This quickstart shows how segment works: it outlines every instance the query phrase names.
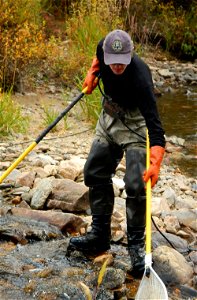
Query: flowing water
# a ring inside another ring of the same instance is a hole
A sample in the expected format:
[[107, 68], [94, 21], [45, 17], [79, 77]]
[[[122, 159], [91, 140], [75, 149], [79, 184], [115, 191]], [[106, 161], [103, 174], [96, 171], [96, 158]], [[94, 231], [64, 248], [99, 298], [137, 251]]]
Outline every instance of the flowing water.
[[197, 88], [194, 87], [187, 90], [181, 90], [175, 93], [167, 93], [161, 96], [158, 100], [158, 107], [163, 126], [167, 137], [176, 136], [185, 140], [187, 146], [183, 148], [183, 153], [185, 154], [185, 158], [177, 162], [178, 165], [181, 171], [187, 175], [193, 177], [197, 176], [197, 163], [196, 159], [197, 141], [197, 124], [196, 120], [197, 112]]

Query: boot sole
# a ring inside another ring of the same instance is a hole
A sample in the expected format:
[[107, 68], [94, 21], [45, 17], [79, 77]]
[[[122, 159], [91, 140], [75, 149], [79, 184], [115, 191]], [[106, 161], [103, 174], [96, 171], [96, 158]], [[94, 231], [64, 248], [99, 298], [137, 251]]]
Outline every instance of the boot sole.
[[70, 242], [69, 247], [68, 245], [67, 251], [79, 251], [87, 255], [95, 255], [93, 256], [101, 254], [106, 251], [109, 250], [110, 250], [111, 247], [110, 246], [97, 250], [99, 249], [93, 248], [91, 250], [86, 248], [87, 249], [81, 248], [76, 246]]

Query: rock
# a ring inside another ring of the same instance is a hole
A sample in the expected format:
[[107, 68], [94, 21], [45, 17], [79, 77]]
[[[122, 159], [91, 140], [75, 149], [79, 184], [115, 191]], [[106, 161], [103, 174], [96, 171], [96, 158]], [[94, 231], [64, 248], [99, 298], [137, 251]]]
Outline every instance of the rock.
[[188, 199], [182, 199], [182, 197], [180, 196], [178, 196], [175, 201], [175, 207], [177, 210], [185, 208], [186, 209], [190, 209], [197, 208], [197, 201], [192, 198], [188, 197], [186, 198]]
[[189, 227], [194, 230], [197, 231], [197, 209], [187, 209], [183, 208], [176, 211], [171, 211], [171, 214], [177, 217], [179, 221], [179, 223]]
[[58, 172], [57, 167], [58, 166], [52, 165], [46, 165], [44, 166], [44, 170], [48, 175], [49, 176], [53, 176], [57, 175]]
[[9, 239], [14, 241], [19, 242], [22, 244], [26, 244], [28, 239], [37, 240], [45, 240], [53, 238], [63, 238], [63, 236], [60, 230], [56, 227], [45, 222], [41, 222], [25, 218], [24, 216], [14, 216], [9, 215], [0, 218], [0, 235], [9, 238]]
[[56, 165], [57, 163], [53, 158], [48, 155], [44, 154], [40, 153], [42, 154], [35, 155], [34, 157], [29, 158], [29, 161], [31, 161], [31, 164], [32, 166], [43, 167], [46, 165], [50, 164], [52, 165]]
[[[0, 170], [6, 170], [8, 167], [9, 169], [10, 163], [9, 161], [2, 161], [4, 162], [0, 162]], [[3, 174], [3, 172], [0, 172], [0, 174]]]
[[61, 161], [58, 169], [58, 173], [64, 178], [75, 180], [83, 171], [84, 163], [85, 165], [85, 160], [78, 157], [73, 157], [72, 159], [64, 161]]
[[176, 233], [178, 237], [179, 236], [186, 239], [191, 237], [191, 234], [186, 232], [182, 230], [178, 230]]
[[197, 252], [196, 251], [192, 251], [189, 255], [189, 257], [193, 263], [197, 265]]
[[31, 207], [29, 206], [27, 202], [22, 200], [18, 205], [17, 207], [22, 208], [31, 209]]
[[20, 204], [22, 200], [20, 196], [15, 196], [12, 200], [12, 204], [16, 205]]
[[164, 211], [168, 212], [170, 211], [170, 207], [168, 205], [167, 200], [166, 202], [165, 198], [161, 197], [152, 197], [152, 203], [151, 212], [153, 216], [160, 216], [162, 211], [163, 213]]
[[159, 75], [160, 75], [165, 78], [168, 78], [173, 76], [173, 73], [171, 72], [167, 69], [159, 69], [158, 71]]
[[34, 193], [33, 189], [28, 192], [24, 192], [21, 196], [22, 200], [28, 203], [29, 205], [33, 196], [33, 192]]
[[173, 144], [177, 145], [184, 146], [185, 140], [176, 136], [169, 136], [171, 137], [166, 137], [166, 139], [167, 141], [172, 143]]
[[118, 177], [113, 177], [112, 181], [113, 179], [113, 185], [115, 185], [118, 189], [123, 191], [125, 187], [125, 183], [124, 183], [123, 179], [117, 178]]
[[183, 252], [187, 252], [188, 250], [188, 242], [183, 239], [173, 234], [164, 232], [163, 231], [163, 235], [167, 238], [165, 239], [159, 232], [153, 232], [152, 235], [152, 243], [153, 249], [158, 248], [156, 247], [165, 245], [170, 246], [170, 245], [166, 239], [167, 239], [170, 241], [170, 242], [174, 247], [177, 251]]
[[157, 225], [155, 226], [156, 225], [152, 224], [152, 231], [156, 231], [157, 229], [156, 226], [159, 228], [159, 229], [163, 231], [164, 229], [164, 223], [160, 217], [152, 216], [152, 218], [155, 224]]
[[77, 212], [82, 212], [86, 211], [89, 207], [89, 200], [88, 196], [89, 194], [89, 190], [85, 185], [78, 183], [75, 182], [69, 179], [54, 179], [52, 182], [52, 191], [47, 204], [47, 207], [51, 209], [53, 208], [60, 209], [64, 211]]
[[33, 184], [35, 179], [36, 173], [31, 171], [29, 172], [22, 172], [18, 177], [16, 181], [16, 184], [23, 186], [28, 186], [26, 187], [32, 188], [33, 186]]
[[192, 299], [197, 299], [197, 291], [186, 285], [181, 285], [177, 287], [180, 289], [181, 293], [182, 299], [189, 299], [194, 300]]
[[182, 150], [182, 147], [180, 147], [176, 145], [174, 145], [168, 142], [166, 142], [166, 148], [165, 149], [167, 153], [169, 153], [178, 152]]
[[79, 282], [77, 285], [73, 283], [65, 283], [64, 290], [64, 294], [63, 292], [64, 298], [64, 299], [68, 300], [72, 299], [74, 300], [74, 299], [78, 300], [76, 299], [83, 300], [84, 298], [84, 292], [80, 285], [79, 286]]
[[115, 269], [111, 267], [106, 268], [105, 276], [104, 274], [102, 285], [106, 287], [105, 288], [113, 290], [111, 289], [113, 289], [121, 287], [125, 281], [125, 276], [126, 276], [125, 272], [124, 272], [120, 269]]
[[38, 167], [34, 168], [34, 169], [36, 173], [36, 175], [37, 177], [42, 179], [48, 177], [49, 175], [50, 174], [41, 167]]
[[48, 197], [52, 191], [52, 181], [53, 177], [51, 178], [52, 177], [44, 179], [41, 180], [36, 188], [34, 188], [33, 195], [32, 197], [30, 206], [34, 209], [41, 209], [43, 208]]
[[162, 196], [166, 199], [168, 204], [170, 208], [174, 207], [176, 198], [176, 194], [174, 190], [170, 187], [171, 188], [166, 188]]
[[21, 194], [26, 193], [31, 191], [31, 188], [27, 186], [20, 186], [18, 187], [17, 183], [14, 188], [13, 186], [12, 193], [14, 195], [23, 195]]
[[30, 209], [20, 208], [12, 208], [11, 211], [14, 216], [24, 217], [30, 220], [33, 220], [43, 222], [47, 222], [47, 223], [55, 226], [65, 234], [70, 233], [75, 233], [80, 232], [81, 227], [87, 227], [87, 223], [84, 222], [82, 218], [73, 214], [69, 213], [65, 213], [53, 211], [39, 211]]
[[112, 237], [112, 241], [116, 243], [117, 242], [123, 240], [124, 236], [125, 236], [125, 232], [122, 230], [115, 230], [114, 232], [113, 230]]
[[[21, 171], [17, 170], [19, 169], [14, 169], [4, 180], [5, 183], [15, 183], [17, 179], [21, 174]], [[2, 176], [4, 172], [0, 172], [0, 176]]]
[[153, 254], [154, 268], [156, 272], [166, 283], [181, 284], [189, 283], [191, 280], [193, 275], [193, 271], [192, 267], [188, 264], [183, 255], [180, 254], [180, 253], [173, 249], [166, 246], [160, 246], [154, 250]]
[[176, 216], [168, 216], [170, 215], [166, 216], [164, 219], [164, 222], [166, 229], [167, 232], [176, 234], [179, 229], [180, 229], [180, 225]]

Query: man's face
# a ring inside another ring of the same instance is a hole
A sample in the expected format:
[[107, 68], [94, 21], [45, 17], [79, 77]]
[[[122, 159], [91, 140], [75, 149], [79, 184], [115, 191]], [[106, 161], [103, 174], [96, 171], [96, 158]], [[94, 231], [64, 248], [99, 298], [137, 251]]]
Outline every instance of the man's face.
[[127, 66], [128, 65], [122, 64], [110, 64], [109, 66], [113, 73], [117, 75], [119, 75], [123, 74], [123, 73], [125, 70]]

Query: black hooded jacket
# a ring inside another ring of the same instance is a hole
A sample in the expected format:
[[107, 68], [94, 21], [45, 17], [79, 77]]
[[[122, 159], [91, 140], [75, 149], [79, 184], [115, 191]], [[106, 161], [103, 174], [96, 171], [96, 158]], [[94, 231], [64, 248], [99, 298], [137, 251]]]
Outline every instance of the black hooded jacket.
[[151, 73], [149, 68], [146, 63], [139, 58], [136, 54], [132, 57], [131, 62], [126, 68], [123, 74], [119, 75], [115, 75], [112, 71], [109, 66], [104, 63], [103, 43], [104, 39], [102, 39], [97, 46], [97, 50], [96, 54], [99, 61], [100, 67], [100, 77], [102, 80], [104, 89], [104, 93], [110, 97], [112, 101], [117, 103], [126, 110], [130, 110], [138, 108], [145, 119], [146, 125], [149, 131], [150, 143], [151, 147], [156, 145], [160, 146], [165, 147], [164, 131], [162, 127], [157, 108], [156, 101], [154, 93], [153, 84]]

